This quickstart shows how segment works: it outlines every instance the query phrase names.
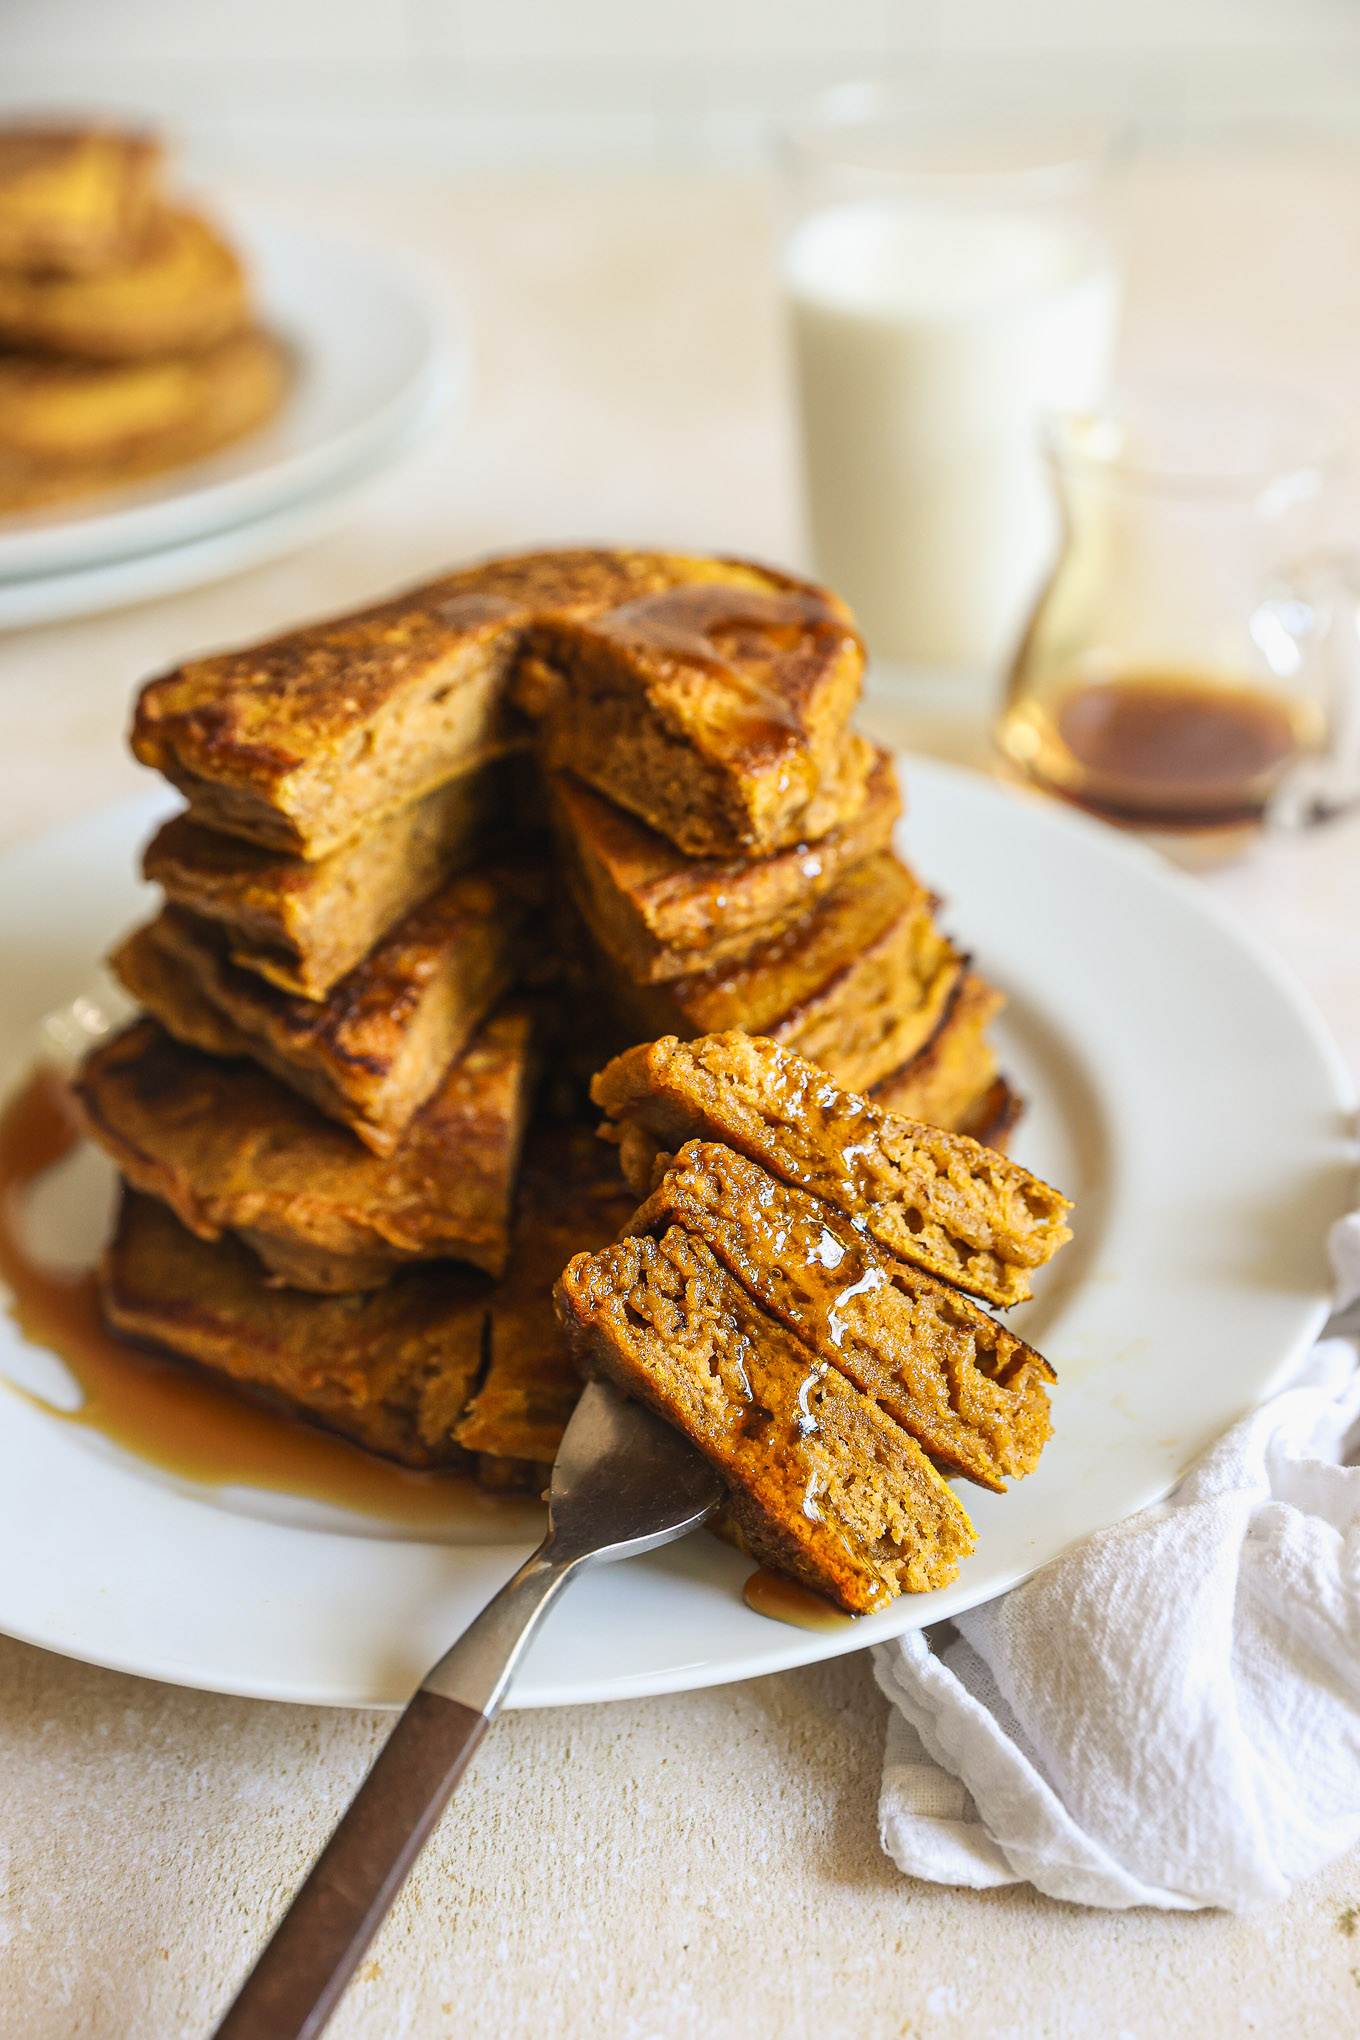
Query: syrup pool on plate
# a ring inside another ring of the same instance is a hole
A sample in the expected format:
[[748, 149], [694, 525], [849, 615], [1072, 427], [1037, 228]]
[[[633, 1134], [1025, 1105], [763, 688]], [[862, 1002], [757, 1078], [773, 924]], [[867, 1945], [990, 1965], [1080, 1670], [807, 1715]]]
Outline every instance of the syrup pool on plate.
[[34, 1254], [25, 1202], [80, 1145], [81, 1132], [66, 1085], [53, 1069], [40, 1066], [0, 1109], [0, 1275], [10, 1290], [9, 1313], [27, 1342], [58, 1355], [81, 1393], [73, 1409], [40, 1399], [53, 1418], [88, 1430], [167, 1477], [216, 1492], [298, 1498], [372, 1523], [375, 1531], [479, 1543], [535, 1541], [543, 1514], [535, 1498], [487, 1495], [465, 1474], [411, 1471], [379, 1459], [347, 1441], [261, 1406], [218, 1386], [205, 1372], [143, 1351], [114, 1337], [103, 1324], [93, 1268], [54, 1265]]

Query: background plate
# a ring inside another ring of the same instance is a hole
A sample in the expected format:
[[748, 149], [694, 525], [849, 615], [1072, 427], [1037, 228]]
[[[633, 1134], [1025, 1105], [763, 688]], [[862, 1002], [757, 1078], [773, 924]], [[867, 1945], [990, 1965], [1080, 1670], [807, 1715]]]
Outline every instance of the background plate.
[[437, 392], [463, 393], [470, 347], [455, 322], [435, 314], [432, 295], [415, 271], [366, 243], [321, 227], [244, 209], [228, 216], [228, 228], [250, 264], [262, 321], [289, 343], [297, 362], [297, 381], [276, 421], [212, 457], [113, 493], [0, 520], [0, 582], [70, 573], [197, 540], [282, 510], [339, 482], [401, 442]]
[[[706, 1534], [585, 1578], [548, 1619], [514, 1691], [515, 1705], [552, 1705], [678, 1690], [768, 1672], [859, 1647], [990, 1598], [1081, 1537], [1160, 1496], [1214, 1434], [1274, 1388], [1313, 1338], [1328, 1312], [1324, 1230], [1351, 1200], [1350, 1080], [1312, 1010], [1280, 966], [1156, 857], [1095, 824], [935, 764], [907, 762], [911, 810], [902, 845], [923, 876], [948, 896], [946, 919], [1012, 1001], [1001, 1028], [1006, 1066], [1031, 1103], [1015, 1152], [1078, 1199], [1075, 1237], [1015, 1322], [1056, 1364], [1055, 1437], [1038, 1472], [1003, 1496], [963, 1491], [980, 1537], [956, 1584], [825, 1635], [792, 1630], [746, 1611], [739, 1593], [750, 1563]], [[137, 1464], [92, 1451], [85, 1433], [0, 1390], [0, 1628], [58, 1651], [166, 1680], [261, 1697], [346, 1705], [397, 1705], [524, 1553], [520, 1547], [442, 1545], [279, 1524], [174, 1488]], [[0, 1055], [10, 1076], [22, 1069], [40, 1016], [88, 983], [94, 960], [140, 908], [135, 851], [168, 802], [159, 794], [67, 827], [0, 857]], [[0, 1369], [32, 1369], [16, 1330], [1, 1323]]]

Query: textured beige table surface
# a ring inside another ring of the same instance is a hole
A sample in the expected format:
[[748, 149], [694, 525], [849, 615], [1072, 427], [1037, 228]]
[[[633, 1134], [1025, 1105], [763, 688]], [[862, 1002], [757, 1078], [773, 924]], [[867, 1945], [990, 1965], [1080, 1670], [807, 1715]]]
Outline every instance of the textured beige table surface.
[[[1278, 1908], [1252, 1917], [1090, 1914], [1020, 1889], [978, 1896], [902, 1880], [879, 1852], [874, 1815], [884, 1708], [859, 1658], [687, 1697], [504, 1718], [482, 1753], [333, 2025], [336, 2040], [490, 2040], [519, 2035], [674, 2040], [970, 2036], [1334, 2036], [1360, 2030], [1360, 1851]], [[351, 222], [423, 257], [464, 292], [478, 335], [477, 395], [462, 428], [434, 435], [340, 536], [231, 583], [115, 616], [0, 638], [0, 840], [9, 840], [131, 790], [141, 778], [120, 747], [130, 689], [159, 664], [359, 599], [460, 555], [497, 545], [582, 537], [691, 542], [796, 558], [800, 532], [762, 193], [725, 183], [373, 183], [271, 189], [251, 194]], [[384, 1719], [190, 1694], [82, 1666], [0, 1639], [0, 2035], [5, 2040], [196, 2040], [211, 2024], [381, 1740]], [[1185, 359], [1281, 372], [1349, 397], [1360, 318], [1360, 162], [1292, 155], [1145, 165], [1129, 184], [1130, 358], [1139, 368]], [[1360, 822], [1301, 843], [1275, 844], [1209, 881], [1291, 959], [1360, 1068]], [[869, 705], [879, 727], [964, 757], [981, 748], [965, 717], [883, 698]]]

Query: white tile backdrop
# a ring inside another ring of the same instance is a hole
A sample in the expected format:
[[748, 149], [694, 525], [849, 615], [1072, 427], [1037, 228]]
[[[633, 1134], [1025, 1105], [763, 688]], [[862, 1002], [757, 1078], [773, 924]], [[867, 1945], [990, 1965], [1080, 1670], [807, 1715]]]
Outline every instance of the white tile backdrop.
[[962, 78], [1014, 94], [1041, 88], [1175, 132], [1216, 120], [1307, 120], [1360, 129], [1360, 0], [162, 0], [0, 0], [0, 104], [91, 104], [143, 111], [178, 124], [201, 159], [317, 160], [336, 152], [400, 164], [436, 161], [459, 165], [650, 163], [663, 166], [755, 160], [771, 118], [805, 90], [850, 76], [900, 73], [926, 82]]

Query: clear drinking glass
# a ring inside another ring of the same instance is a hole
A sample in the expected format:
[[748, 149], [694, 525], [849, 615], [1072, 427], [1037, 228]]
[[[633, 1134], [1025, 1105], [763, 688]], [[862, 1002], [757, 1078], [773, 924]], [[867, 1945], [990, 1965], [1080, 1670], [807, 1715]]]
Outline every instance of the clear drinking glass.
[[1231, 847], [1234, 835], [1270, 817], [1301, 823], [1335, 813], [1360, 798], [1360, 561], [1338, 550], [1298, 550], [1314, 542], [1346, 454], [1340, 423], [1327, 408], [1303, 397], [1220, 385], [1131, 394], [1102, 412], [1051, 422], [1047, 450], [1065, 529], [1062, 551], [1016, 654], [997, 738], [1006, 757], [1033, 781], [1120, 823]]
[[1105, 394], [1119, 301], [1118, 272], [1102, 219], [1103, 188], [1112, 150], [1108, 133], [967, 106], [925, 106], [893, 87], [853, 86], [826, 93], [782, 137], [788, 224], [783, 245], [783, 282], [790, 311], [812, 543], [818, 570], [852, 603], [875, 657], [930, 671], [999, 672], [1052, 558], [1057, 533], [1039, 442], [1045, 414], [1097, 404]]

